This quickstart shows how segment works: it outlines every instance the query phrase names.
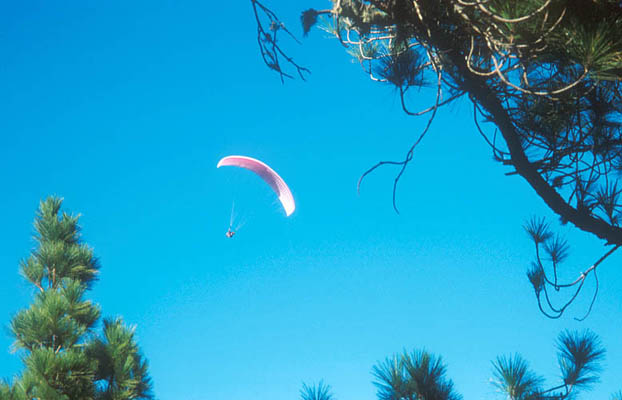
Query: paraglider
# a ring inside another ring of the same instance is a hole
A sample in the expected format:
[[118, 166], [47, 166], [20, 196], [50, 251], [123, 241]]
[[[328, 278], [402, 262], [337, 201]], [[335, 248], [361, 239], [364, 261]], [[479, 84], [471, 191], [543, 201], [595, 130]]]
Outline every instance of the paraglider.
[[[233, 155], [222, 158], [218, 163], [216, 167], [227, 166], [233, 166], [243, 168], [252, 171], [265, 181], [272, 189], [277, 196], [287, 216], [289, 216], [295, 211], [295, 202], [291, 191], [285, 182], [271, 167], [259, 160], [245, 156]], [[229, 229], [227, 230], [226, 235], [230, 239], [236, 234], [230, 223]]]

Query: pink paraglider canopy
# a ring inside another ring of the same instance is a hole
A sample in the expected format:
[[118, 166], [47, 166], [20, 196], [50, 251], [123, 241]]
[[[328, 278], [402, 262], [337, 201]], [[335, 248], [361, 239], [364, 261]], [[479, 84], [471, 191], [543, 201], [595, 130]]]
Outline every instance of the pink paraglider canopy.
[[293, 196], [289, 188], [282, 178], [271, 168], [266, 164], [256, 159], [250, 157], [233, 155], [222, 158], [218, 163], [217, 168], [224, 166], [234, 166], [244, 168], [252, 171], [261, 177], [274, 191], [277, 195], [285, 211], [287, 216], [291, 215], [295, 209], [295, 204]]

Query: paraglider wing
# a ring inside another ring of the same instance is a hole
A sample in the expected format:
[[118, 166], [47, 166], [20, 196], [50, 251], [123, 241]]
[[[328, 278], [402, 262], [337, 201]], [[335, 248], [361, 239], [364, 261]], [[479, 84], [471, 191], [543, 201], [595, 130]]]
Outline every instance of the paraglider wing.
[[266, 164], [256, 159], [244, 156], [228, 156], [223, 158], [218, 162], [217, 167], [218, 168], [222, 166], [234, 166], [244, 168], [252, 171], [262, 178], [273, 190], [277, 195], [285, 211], [287, 216], [291, 215], [295, 209], [295, 204], [293, 196], [289, 188], [282, 178], [271, 168]]

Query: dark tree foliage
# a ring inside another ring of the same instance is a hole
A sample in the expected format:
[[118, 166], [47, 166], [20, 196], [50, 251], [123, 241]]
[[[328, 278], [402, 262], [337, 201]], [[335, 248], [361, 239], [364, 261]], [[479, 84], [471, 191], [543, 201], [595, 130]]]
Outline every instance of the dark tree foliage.
[[[352, 53], [371, 79], [397, 87], [403, 110], [413, 116], [429, 114], [429, 122], [401, 160], [379, 162], [362, 175], [361, 179], [378, 167], [394, 166], [398, 167], [394, 184], [393, 205], [397, 212], [395, 192], [399, 179], [413, 158], [415, 148], [426, 134], [438, 108], [466, 96], [473, 105], [475, 127], [490, 146], [494, 159], [512, 169], [508, 174], [517, 174], [525, 179], [563, 223], [570, 222], [580, 229], [595, 235], [611, 247], [605, 251], [605, 258], [622, 244], [620, 184], [618, 180], [622, 169], [622, 9], [622, 1], [607, 0], [331, 0], [332, 8], [323, 10], [309, 9], [302, 13], [303, 30], [306, 34], [318, 20], [323, 18], [329, 31]], [[437, 95], [429, 108], [417, 112], [408, 107], [408, 91], [434, 81]], [[561, 285], [542, 276], [538, 266], [528, 274], [538, 294], [541, 284], [556, 289], [581, 287], [587, 274], [597, 271], [595, 267], [580, 275], [574, 285]], [[560, 316], [566, 307], [552, 305], [549, 315]], [[548, 243], [553, 251], [560, 243]]]
[[[531, 371], [527, 362], [519, 354], [498, 357], [493, 363], [493, 375], [492, 384], [507, 400], [561, 400], [576, 399], [579, 392], [588, 390], [598, 380], [598, 374], [601, 369], [600, 364], [604, 357], [604, 351], [597, 336], [588, 330], [581, 333], [565, 331], [559, 335], [557, 343], [561, 383], [546, 389], [544, 378]], [[463, 398], [455, 391], [452, 381], [446, 378], [446, 368], [441, 359], [423, 350], [410, 353], [406, 352], [392, 356], [374, 366], [372, 370], [378, 390], [377, 395], [378, 400], [459, 400]], [[301, 392], [301, 400], [332, 400], [332, 395], [328, 394], [329, 386], [320, 384], [318, 388], [305, 386]], [[618, 393], [614, 399], [622, 398]], [[328, 393], [323, 396], [317, 393]]]
[[301, 400], [333, 400], [333, 396], [331, 393], [330, 385], [324, 384], [321, 380], [317, 385], [313, 385], [309, 386], [303, 383], [303, 386], [300, 392]]
[[579, 391], [588, 389], [598, 381], [598, 373], [601, 369], [600, 363], [603, 359], [605, 353], [596, 335], [589, 331], [580, 333], [565, 331], [559, 335], [557, 344], [558, 352], [558, 362], [561, 380], [560, 384], [547, 389], [543, 387], [544, 379], [530, 370], [527, 362], [519, 354], [508, 357], [499, 357], [493, 362], [494, 372], [493, 384], [511, 400], [542, 400], [546, 399], [563, 400], [576, 397]]
[[[580, 321], [585, 319], [591, 311], [598, 293], [599, 283], [596, 268], [620, 246], [613, 246], [592, 265], [580, 273], [578, 277], [572, 281], [562, 283], [558, 278], [559, 265], [565, 260], [568, 255], [569, 248], [566, 241], [555, 235], [549, 230], [549, 224], [543, 219], [534, 218], [526, 225], [525, 229], [535, 245], [535, 255], [536, 259], [532, 264], [531, 268], [527, 270], [527, 276], [534, 289], [540, 311], [549, 318], [556, 319], [562, 316], [565, 311], [577, 297], [584, 285], [589, 274], [593, 277], [596, 286], [590, 306], [584, 316], [576, 319]], [[572, 290], [569, 297], [562, 305], [557, 305], [553, 300], [550, 291], [558, 292], [562, 289]]]
[[147, 362], [141, 355], [133, 334], [133, 328], [127, 327], [120, 318], [113, 320], [104, 320], [103, 332], [98, 335], [95, 329], [100, 317], [100, 308], [84, 297], [95, 281], [100, 267], [90, 248], [80, 240], [78, 217], [61, 211], [62, 199], [49, 198], [41, 204], [34, 223], [36, 246], [29, 257], [21, 262], [20, 272], [35, 289], [34, 300], [30, 307], [17, 313], [11, 322], [10, 329], [15, 338], [14, 347], [24, 362], [24, 372], [11, 383], [0, 383], [0, 400], [117, 400], [152, 399], [150, 378], [147, 369]]
[[257, 40], [264, 63], [271, 69], [278, 73], [283, 83], [284, 78], [292, 78], [294, 77], [282, 68], [282, 63], [293, 67], [300, 78], [304, 80], [304, 74], [311, 72], [306, 68], [301, 66], [285, 53], [278, 42], [281, 32], [290, 38], [299, 43], [295, 37], [285, 26], [274, 12], [256, 0], [251, 0], [257, 26]]
[[424, 351], [415, 351], [411, 353], [406, 352], [386, 359], [373, 368], [373, 374], [376, 378], [375, 384], [378, 389], [377, 396], [379, 400], [399, 400], [403, 399], [414, 400], [460, 400], [461, 396], [454, 392], [452, 381], [445, 378], [446, 368], [442, 363], [441, 359]]

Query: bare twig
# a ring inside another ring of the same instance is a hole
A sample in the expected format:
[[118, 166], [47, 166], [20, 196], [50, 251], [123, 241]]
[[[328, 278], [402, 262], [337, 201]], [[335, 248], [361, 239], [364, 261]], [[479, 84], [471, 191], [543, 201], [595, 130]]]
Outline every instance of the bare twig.
[[[599, 265], [619, 248], [622, 246], [616, 244], [603, 255], [592, 265], [580, 274], [578, 278], [571, 282], [562, 284], [558, 283], [556, 275], [554, 281], [550, 281], [545, 272], [542, 263], [539, 252], [539, 245], [536, 243], [536, 262], [542, 272], [545, 284], [542, 288], [547, 305], [554, 314], [550, 314], [543, 309], [540, 296], [537, 295], [538, 305], [542, 313], [549, 318], [556, 319], [562, 316], [565, 311], [575, 300], [583, 287], [586, 279], [591, 272], [594, 275], [596, 286], [590, 305], [586, 313], [582, 318], [574, 318], [579, 321], [585, 320], [590, 313], [595, 302], [598, 292], [598, 279], [596, 274], [596, 270]], [[547, 286], [551, 286], [557, 291], [560, 289], [570, 288], [576, 286], [573, 295], [560, 307], [555, 307], [548, 294]]]
[[[436, 98], [432, 113], [424, 129], [418, 138], [409, 149], [403, 161], [382, 161], [373, 166], [362, 174], [357, 183], [357, 192], [360, 193], [360, 186], [362, 181], [367, 175], [383, 165], [397, 165], [402, 166], [394, 179], [392, 195], [392, 202], [395, 212], [399, 214], [399, 211], [396, 204], [396, 195], [397, 185], [408, 164], [412, 159], [414, 154], [414, 150], [421, 141], [428, 131], [435, 116], [440, 104], [442, 74], [440, 70], [437, 70], [438, 82]], [[404, 94], [406, 89], [400, 86], [400, 97], [404, 108]]]
[[[305, 80], [305, 73], [310, 73], [310, 70], [298, 64], [282, 50], [277, 41], [277, 33], [282, 30], [295, 41], [300, 44], [298, 40], [285, 26], [283, 22], [276, 16], [276, 14], [257, 0], [251, 0], [257, 26], [257, 39], [261, 54], [265, 64], [271, 69], [278, 73], [283, 84], [285, 78], [293, 79], [292, 75], [284, 71], [281, 65], [281, 57], [288, 64], [294, 68], [301, 79]], [[269, 25], [267, 29], [263, 26], [261, 15], [268, 19]]]

